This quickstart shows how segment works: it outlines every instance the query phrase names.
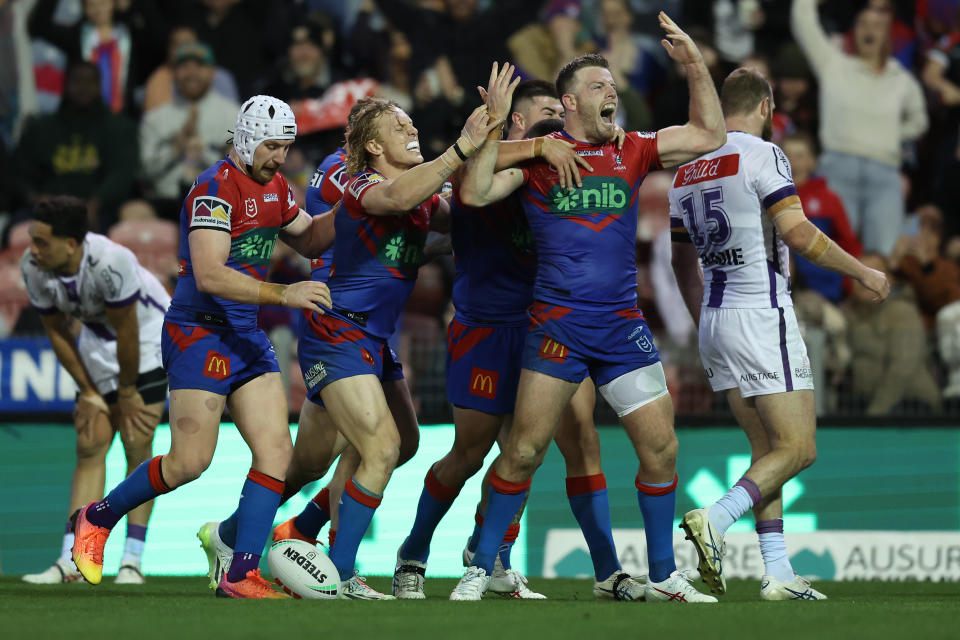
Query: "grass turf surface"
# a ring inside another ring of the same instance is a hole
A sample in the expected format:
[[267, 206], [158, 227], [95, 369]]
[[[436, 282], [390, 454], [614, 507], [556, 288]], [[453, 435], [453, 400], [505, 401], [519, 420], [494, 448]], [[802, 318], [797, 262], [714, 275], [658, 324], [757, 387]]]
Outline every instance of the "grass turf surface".
[[[658, 633], [694, 638], [697, 633], [716, 640], [731, 638], [882, 638], [903, 635], [916, 638], [956, 638], [960, 607], [960, 583], [818, 582], [815, 586], [830, 596], [829, 602], [759, 602], [757, 581], [733, 581], [718, 605], [688, 605], [600, 602], [592, 600], [592, 581], [567, 579], [532, 580], [531, 586], [549, 596], [549, 601], [511, 601], [489, 594], [482, 603], [453, 603], [446, 600], [456, 580], [427, 579], [427, 601], [379, 602], [322, 601], [240, 601], [216, 599], [203, 578], [149, 578], [146, 586], [114, 586], [110, 576], [97, 588], [84, 584], [42, 586], [23, 584], [17, 576], [0, 577], [0, 638], [49, 638], [80, 634], [92, 638], [176, 639], [183, 638], [321, 638], [328, 634], [366, 638], [472, 638], [609, 637], [612, 633], [651, 636]], [[390, 578], [370, 578], [373, 587], [388, 591]]]

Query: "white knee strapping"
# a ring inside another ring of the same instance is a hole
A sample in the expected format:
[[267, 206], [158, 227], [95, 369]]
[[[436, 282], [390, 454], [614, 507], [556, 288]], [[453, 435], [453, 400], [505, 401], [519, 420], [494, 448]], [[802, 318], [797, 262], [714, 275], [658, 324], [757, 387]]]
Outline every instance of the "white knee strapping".
[[657, 363], [628, 372], [598, 388], [604, 398], [617, 413], [618, 417], [622, 417], [668, 393], [665, 377], [661, 361]]

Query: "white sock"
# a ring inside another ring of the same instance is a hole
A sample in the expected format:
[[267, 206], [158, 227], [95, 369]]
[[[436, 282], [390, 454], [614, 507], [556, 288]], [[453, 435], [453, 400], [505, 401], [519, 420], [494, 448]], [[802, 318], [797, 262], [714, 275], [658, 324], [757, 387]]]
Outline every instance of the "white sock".
[[780, 582], [790, 582], [794, 580], [794, 572], [787, 553], [783, 532], [758, 533], [759, 544], [765, 567], [765, 574], [771, 576]]
[[145, 542], [131, 537], [126, 537], [124, 552], [121, 561], [121, 565], [133, 565], [139, 567], [141, 563], [141, 558]]
[[69, 532], [64, 534], [61, 551], [60, 559], [68, 563], [72, 561], [72, 549], [75, 537], [74, 532]]
[[754, 506], [751, 498], [746, 489], [739, 485], [735, 485], [723, 497], [710, 507], [708, 514], [710, 522], [722, 536], [731, 525]]

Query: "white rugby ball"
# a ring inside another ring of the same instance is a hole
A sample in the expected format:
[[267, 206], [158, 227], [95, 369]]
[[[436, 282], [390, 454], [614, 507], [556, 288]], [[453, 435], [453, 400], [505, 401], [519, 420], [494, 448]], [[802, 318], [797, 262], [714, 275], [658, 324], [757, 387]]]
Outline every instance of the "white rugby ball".
[[305, 541], [294, 539], [279, 540], [271, 546], [267, 554], [268, 566], [275, 581], [291, 596], [298, 599], [337, 599], [340, 588], [339, 573], [323, 550]]

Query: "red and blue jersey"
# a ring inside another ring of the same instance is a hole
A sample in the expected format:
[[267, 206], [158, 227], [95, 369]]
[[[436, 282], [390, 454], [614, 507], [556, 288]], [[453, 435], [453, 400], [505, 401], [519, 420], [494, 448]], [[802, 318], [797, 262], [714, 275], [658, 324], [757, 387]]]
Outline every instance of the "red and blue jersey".
[[[335, 204], [341, 200], [350, 176], [345, 170], [346, 156], [345, 150], [341, 147], [323, 159], [317, 168], [306, 191], [305, 200], [305, 210], [312, 216], [320, 215], [329, 211]], [[326, 282], [329, 278], [333, 255], [333, 246], [319, 257], [311, 260], [311, 276], [314, 281]]]
[[526, 219], [518, 195], [512, 195], [506, 199], [483, 208], [474, 208], [464, 205], [459, 198], [459, 190], [455, 188], [451, 204], [451, 234], [456, 270], [452, 294], [457, 316], [468, 323], [525, 326], [527, 322], [526, 312], [533, 299], [533, 286], [536, 273], [536, 258], [531, 231]]
[[330, 315], [344, 319], [363, 329], [367, 334], [385, 340], [393, 333], [403, 308], [415, 284], [432, 215], [440, 205], [440, 197], [435, 194], [410, 211], [400, 215], [371, 215], [364, 210], [363, 199], [368, 190], [385, 178], [377, 172], [369, 169], [354, 175], [348, 183], [335, 219], [334, 263], [328, 283], [334, 305]]
[[522, 168], [526, 188], [522, 192], [524, 209], [535, 241], [538, 263], [534, 294], [536, 300], [575, 309], [612, 311], [636, 306], [635, 242], [638, 219], [637, 191], [648, 171], [661, 168], [655, 133], [630, 132], [620, 151], [614, 142], [595, 144], [576, 141], [564, 131], [550, 135], [576, 144], [574, 151], [591, 163], [594, 172], [581, 171], [582, 186], [567, 191], [560, 188], [558, 174], [547, 163], [541, 162]]
[[179, 277], [172, 301], [165, 320], [177, 324], [207, 326], [245, 331], [257, 329], [257, 306], [228, 300], [199, 291], [193, 274], [188, 237], [191, 231], [197, 229], [212, 229], [229, 233], [232, 242], [226, 266], [259, 280], [265, 280], [279, 231], [297, 219], [299, 209], [284, 178], [278, 172], [268, 184], [260, 184], [242, 172], [227, 158], [216, 163], [201, 173], [185, 200], [180, 213], [181, 235], [179, 255]]

